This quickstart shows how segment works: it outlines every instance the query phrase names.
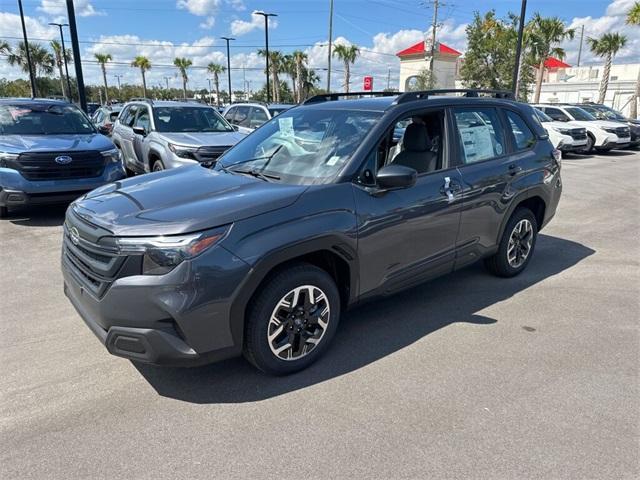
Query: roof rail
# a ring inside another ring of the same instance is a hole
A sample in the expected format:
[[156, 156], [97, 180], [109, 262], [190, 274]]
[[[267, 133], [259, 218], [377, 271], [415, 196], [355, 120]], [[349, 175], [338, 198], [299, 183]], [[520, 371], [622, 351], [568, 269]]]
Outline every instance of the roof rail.
[[140, 101], [147, 102], [153, 104], [153, 100], [149, 98], [143, 97], [133, 97], [128, 101]]
[[335, 93], [321, 94], [311, 97], [303, 102], [304, 105], [308, 104], [319, 103], [329, 101], [335, 101], [343, 97], [357, 97], [374, 96], [378, 97], [395, 96], [399, 94], [398, 92], [374, 91], [376, 92], [364, 91], [359, 92]]
[[434, 89], [430, 90], [405, 92], [396, 99], [395, 103], [400, 104], [423, 99], [427, 99], [431, 96], [453, 93], [464, 93], [464, 97], [471, 97], [490, 96], [494, 98], [509, 99], [515, 99], [514, 95], [512, 91], [504, 90], [476, 89]]

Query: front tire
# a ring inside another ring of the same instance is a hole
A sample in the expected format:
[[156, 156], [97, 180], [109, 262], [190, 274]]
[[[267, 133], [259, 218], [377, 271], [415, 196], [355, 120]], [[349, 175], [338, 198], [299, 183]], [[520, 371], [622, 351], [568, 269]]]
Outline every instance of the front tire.
[[587, 136], [587, 143], [584, 149], [583, 149], [578, 152], [586, 154], [592, 153], [595, 143], [595, 139], [592, 135], [592, 134], [588, 133]]
[[165, 167], [162, 161], [163, 160], [157, 159], [153, 162], [152, 167], [152, 172], [157, 172], [165, 170]]
[[485, 265], [490, 272], [497, 276], [508, 278], [518, 275], [525, 269], [532, 258], [537, 237], [538, 227], [536, 219], [532, 212], [528, 208], [522, 207], [516, 210], [509, 220], [506, 226], [501, 239], [498, 250], [495, 254], [485, 260]]
[[252, 300], [247, 310], [244, 353], [246, 359], [263, 372], [275, 375], [289, 374], [306, 368], [322, 355], [335, 334], [340, 317], [340, 297], [338, 289], [332, 277], [325, 271], [310, 264], [302, 263], [280, 271], [266, 280]]

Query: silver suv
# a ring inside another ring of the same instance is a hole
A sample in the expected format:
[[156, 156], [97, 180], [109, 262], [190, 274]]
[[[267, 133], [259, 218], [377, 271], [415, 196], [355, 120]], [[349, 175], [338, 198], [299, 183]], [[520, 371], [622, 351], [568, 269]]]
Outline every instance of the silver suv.
[[273, 104], [251, 103], [240, 103], [238, 104], [233, 104], [227, 107], [222, 114], [226, 120], [230, 123], [240, 132], [250, 134], [257, 128], [276, 116], [291, 108], [296, 105], [290, 104]]
[[209, 106], [195, 103], [167, 101], [155, 101], [143, 99], [130, 102], [125, 105], [114, 125], [112, 139], [117, 148], [121, 151], [123, 160], [128, 173], [143, 173], [199, 163], [205, 166], [211, 166], [229, 148], [245, 137], [244, 133], [237, 132], [216, 110]]

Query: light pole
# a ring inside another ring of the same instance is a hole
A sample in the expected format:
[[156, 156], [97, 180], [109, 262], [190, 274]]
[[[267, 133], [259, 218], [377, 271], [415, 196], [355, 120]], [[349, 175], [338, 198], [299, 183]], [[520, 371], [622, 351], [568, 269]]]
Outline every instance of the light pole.
[[36, 79], [31, 60], [28, 42], [26, 27], [24, 17], [22, 2], [21, 0], [18, 0], [18, 3], [21, 20], [23, 35], [26, 56], [29, 72], [31, 87], [31, 91], [32, 97], [36, 97], [37, 94], [36, 89]]
[[72, 47], [73, 52], [77, 83], [80, 106], [83, 111], [87, 111], [86, 95], [83, 76], [79, 44], [76, 24], [74, 4], [72, 0], [66, 0], [67, 9]]
[[[264, 17], [265, 23], [265, 50], [266, 56], [266, 93], [267, 103], [271, 102], [270, 101], [270, 83], [269, 76], [270, 78], [269, 65], [269, 58], [268, 35], [268, 18], [271, 16], [277, 16], [277, 14], [263, 12], [261, 11], [257, 11], [252, 14], [261, 15]], [[276, 84], [275, 88], [280, 88]]]
[[63, 29], [64, 26], [70, 26], [66, 23], [62, 23], [64, 24], [52, 22], [48, 24], [52, 26], [57, 26], [59, 29], [61, 41], [62, 54], [64, 62], [65, 71], [68, 94], [69, 101], [71, 101], [71, 88], [68, 70], [68, 62], [64, 40]]
[[230, 49], [229, 42], [235, 40], [235, 38], [229, 37], [219, 37], [222, 39], [226, 41], [227, 57], [227, 69], [228, 77], [229, 99], [230, 104], [232, 101], [232, 91], [231, 78], [230, 55]]
[[332, 27], [333, 21], [333, 0], [330, 0], [329, 26], [329, 32], [328, 53], [328, 57], [327, 80], [327, 93], [331, 93], [331, 71], [332, 49], [332, 35], [333, 25]]
[[[121, 78], [124, 76], [121, 74], [116, 74], [113, 76], [117, 79], [118, 89], [118, 95], [121, 97]], [[121, 99], [120, 97], [119, 101], [122, 101], [122, 97]]]

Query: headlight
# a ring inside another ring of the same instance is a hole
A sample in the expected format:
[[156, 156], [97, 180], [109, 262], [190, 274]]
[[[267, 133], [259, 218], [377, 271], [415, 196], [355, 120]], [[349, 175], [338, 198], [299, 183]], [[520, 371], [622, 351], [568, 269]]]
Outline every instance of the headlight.
[[177, 156], [181, 158], [191, 159], [192, 160], [196, 160], [195, 155], [197, 148], [177, 145], [169, 143], [168, 146], [169, 150], [173, 152]]
[[122, 160], [121, 159], [120, 151], [116, 148], [113, 149], [104, 151], [101, 152], [102, 156], [109, 160], [113, 163], [118, 163]]
[[192, 234], [177, 236], [135, 237], [120, 237], [116, 241], [120, 254], [143, 254], [142, 275], [162, 275], [169, 272], [185, 260], [192, 259], [205, 251], [220, 241], [228, 231], [228, 227], [223, 227]]
[[609, 133], [616, 133], [617, 129], [615, 128], [604, 127], [603, 130]]
[[572, 130], [563, 128], [557, 127], [551, 127], [555, 130], [561, 134], [566, 135], [571, 135], [571, 131]]
[[5, 168], [8, 166], [7, 163], [9, 161], [15, 160], [18, 158], [18, 154], [15, 154], [0, 152], [0, 168]]

